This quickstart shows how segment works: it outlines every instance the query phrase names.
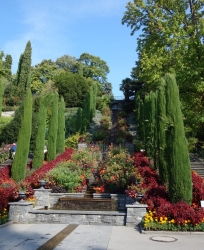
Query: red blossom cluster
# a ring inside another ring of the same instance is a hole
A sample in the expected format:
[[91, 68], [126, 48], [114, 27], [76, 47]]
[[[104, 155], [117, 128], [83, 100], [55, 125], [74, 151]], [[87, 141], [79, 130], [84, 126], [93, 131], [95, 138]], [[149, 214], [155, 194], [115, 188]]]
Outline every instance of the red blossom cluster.
[[[7, 207], [9, 201], [13, 201], [17, 199], [18, 197], [18, 186], [11, 177], [11, 167], [9, 166], [5, 166], [5, 167], [0, 169], [0, 211]], [[59, 163], [70, 159], [73, 152], [73, 149], [66, 149], [65, 152], [60, 155], [54, 160], [49, 162], [50, 163], [45, 164], [40, 168], [34, 172], [31, 176], [27, 177], [22, 183], [22, 185], [26, 185], [28, 193], [31, 197], [34, 193], [32, 189], [39, 186], [39, 180], [43, 179], [45, 177], [46, 173], [52, 169]]]
[[30, 176], [25, 179], [26, 182], [29, 183], [32, 188], [40, 187], [39, 186], [39, 180], [43, 179], [47, 173], [51, 170], [58, 164], [61, 162], [65, 161], [70, 160], [72, 154], [74, 150], [70, 148], [68, 149], [66, 149], [64, 153], [60, 154], [56, 159], [49, 162], [48, 163], [43, 165], [42, 167], [37, 170]]
[[17, 186], [15, 182], [10, 178], [10, 166], [5, 166], [5, 167], [0, 169], [0, 211], [1, 211], [8, 206], [8, 202], [14, 200], [16, 196], [17, 192]]
[[134, 165], [138, 170], [144, 180], [143, 187], [148, 189], [143, 198], [141, 202], [148, 205], [148, 211], [154, 211], [156, 217], [166, 217], [170, 220], [173, 219], [177, 225], [185, 225], [186, 221], [190, 222], [194, 226], [195, 226], [203, 222], [204, 214], [204, 209], [200, 207], [200, 200], [204, 200], [204, 180], [196, 173], [192, 171], [193, 191], [193, 201], [192, 205], [187, 204], [187, 203], [182, 201], [175, 204], [171, 204], [166, 187], [161, 185], [157, 172], [149, 167], [148, 160], [145, 156], [140, 153], [136, 153], [134, 156]]

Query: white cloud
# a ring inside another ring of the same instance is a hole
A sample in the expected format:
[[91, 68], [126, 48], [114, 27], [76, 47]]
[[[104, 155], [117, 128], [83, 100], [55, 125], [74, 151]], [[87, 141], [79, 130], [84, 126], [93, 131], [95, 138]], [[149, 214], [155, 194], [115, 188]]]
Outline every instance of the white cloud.
[[11, 54], [13, 59], [13, 70], [15, 74], [17, 68], [20, 55], [24, 51], [27, 41], [30, 40], [32, 45], [32, 65], [38, 63], [43, 59], [56, 58], [68, 52], [71, 56], [72, 48], [74, 47], [74, 43], [71, 39], [71, 34], [70, 30], [71, 24], [81, 18], [88, 16], [98, 16], [103, 17], [113, 15], [111, 16], [117, 15], [119, 9], [124, 10], [126, 4], [126, 0], [75, 0], [77, 1], [69, 0], [62, 0], [58, 1], [54, 0], [39, 0], [31, 1], [19, 0], [19, 7], [21, 10], [21, 20], [22, 26], [19, 35], [11, 41], [7, 41], [3, 48], [4, 52]]

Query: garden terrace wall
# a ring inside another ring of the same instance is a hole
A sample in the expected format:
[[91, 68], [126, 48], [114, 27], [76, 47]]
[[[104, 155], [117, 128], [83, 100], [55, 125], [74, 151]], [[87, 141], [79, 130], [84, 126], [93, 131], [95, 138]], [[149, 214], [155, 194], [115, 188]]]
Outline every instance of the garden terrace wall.
[[10, 205], [9, 216], [10, 220], [17, 223], [47, 223], [68, 224], [72, 223], [76, 224], [93, 225], [101, 225], [124, 226], [132, 226], [137, 227], [141, 222], [142, 218], [145, 214], [147, 205], [140, 204], [138, 205], [127, 205], [127, 211], [85, 211], [63, 210], [43, 210], [44, 207], [37, 207], [33, 208], [33, 202], [24, 202], [18, 201], [20, 202], [12, 202], [8, 204]]

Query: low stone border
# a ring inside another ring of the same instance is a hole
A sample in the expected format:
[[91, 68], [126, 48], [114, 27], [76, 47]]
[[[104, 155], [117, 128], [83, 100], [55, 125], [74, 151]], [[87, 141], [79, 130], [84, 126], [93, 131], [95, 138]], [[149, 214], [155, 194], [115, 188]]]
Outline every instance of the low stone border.
[[204, 232], [194, 231], [157, 231], [145, 230], [140, 228], [141, 233], [143, 234], [154, 235], [154, 234], [159, 235], [157, 234], [164, 235], [204, 235]]

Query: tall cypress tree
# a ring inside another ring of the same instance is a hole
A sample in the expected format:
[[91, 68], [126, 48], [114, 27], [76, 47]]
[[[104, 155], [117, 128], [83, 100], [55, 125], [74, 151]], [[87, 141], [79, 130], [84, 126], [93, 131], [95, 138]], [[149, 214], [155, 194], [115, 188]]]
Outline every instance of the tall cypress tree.
[[57, 153], [63, 153], [65, 150], [65, 113], [64, 115], [65, 108], [65, 104], [63, 96], [62, 98], [61, 96], [59, 104], [58, 119], [58, 129], [57, 140], [57, 144], [56, 149], [57, 147]]
[[167, 155], [168, 169], [169, 190], [169, 194], [170, 198], [173, 203], [180, 201], [185, 201], [190, 204], [192, 201], [192, 181], [190, 163], [189, 154], [187, 145], [187, 141], [185, 136], [184, 127], [181, 109], [180, 104], [178, 86], [177, 86], [175, 77], [171, 74], [167, 74], [165, 77], [166, 85], [166, 113], [168, 121], [168, 128], [166, 134]]
[[76, 132], [81, 132], [82, 124], [82, 110], [80, 107], [77, 109], [76, 120]]
[[148, 95], [145, 96], [144, 105], [144, 135], [145, 149], [148, 155], [152, 154], [151, 153], [151, 125], [150, 121], [151, 105], [150, 96]]
[[51, 112], [49, 121], [48, 138], [48, 153], [47, 157], [48, 161], [50, 161], [56, 158], [56, 144], [57, 140], [58, 124], [58, 97], [59, 97], [57, 92], [54, 92], [53, 94], [51, 106], [50, 112]]
[[49, 93], [48, 95], [40, 97], [40, 101], [39, 110], [37, 116], [37, 131], [35, 139], [35, 146], [33, 162], [33, 168], [37, 169], [42, 166], [42, 165], [44, 158], [44, 150], [45, 140], [46, 126], [47, 108], [48, 105], [50, 101], [50, 98]]
[[11, 69], [12, 63], [12, 59], [11, 55], [6, 55], [5, 60], [3, 64], [3, 67], [7, 70], [6, 75], [7, 76], [5, 76], [7, 80], [11, 81], [12, 72]]
[[25, 92], [25, 89], [30, 86], [27, 85], [30, 84], [27, 80], [28, 79], [28, 75], [31, 69], [31, 56], [32, 50], [30, 41], [28, 41], [26, 45], [24, 53], [20, 56], [20, 58], [18, 68], [16, 81], [16, 85], [20, 87], [23, 92]]
[[166, 124], [166, 106], [165, 87], [165, 82], [163, 78], [161, 78], [159, 82], [158, 98], [157, 103], [157, 148], [157, 154], [158, 152], [157, 160], [159, 172], [159, 174], [161, 181], [163, 184], [167, 183], [168, 179], [167, 165], [166, 158], [166, 154], [165, 156], [166, 150], [166, 130], [165, 132]]
[[157, 97], [157, 93], [156, 93], [152, 91], [150, 93], [150, 146], [149, 144], [150, 150], [150, 154], [149, 154], [154, 160], [154, 168], [156, 168], [156, 138], [157, 134], [156, 127], [156, 109]]
[[140, 98], [139, 105], [139, 133], [140, 137], [144, 142], [145, 144], [145, 123], [144, 118], [145, 120], [144, 115], [144, 101], [141, 99]]
[[0, 77], [0, 116], [1, 118], [2, 110], [2, 103], [4, 90], [4, 86], [3, 82], [1, 78], [1, 75]]
[[26, 98], [24, 104], [24, 110], [22, 119], [21, 123], [21, 127], [19, 133], [17, 143], [17, 148], [15, 156], [12, 165], [11, 174], [12, 172], [12, 177], [16, 182], [20, 181], [24, 179], [26, 175], [26, 169], [28, 157], [30, 141], [31, 134], [32, 118], [32, 97], [30, 88], [28, 88], [26, 94]]

